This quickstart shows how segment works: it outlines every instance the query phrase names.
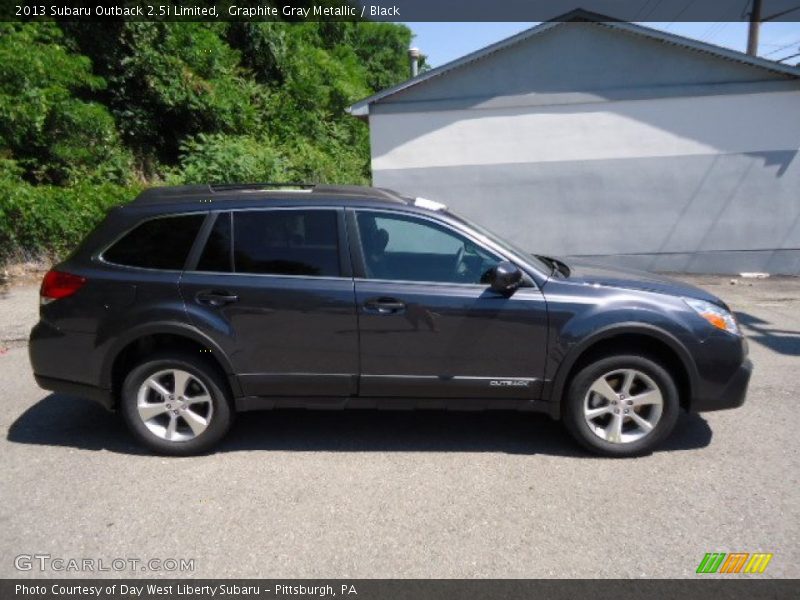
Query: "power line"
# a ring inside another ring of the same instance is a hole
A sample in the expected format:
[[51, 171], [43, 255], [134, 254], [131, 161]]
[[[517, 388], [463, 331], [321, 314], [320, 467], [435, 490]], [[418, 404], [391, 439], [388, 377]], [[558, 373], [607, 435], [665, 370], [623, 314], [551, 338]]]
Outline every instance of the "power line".
[[[697, 1], [695, 0], [689, 0], [689, 1], [680, 12], [676, 15], [675, 20], [677, 21], [693, 4]], [[675, 22], [674, 20], [673, 23]]]
[[794, 12], [800, 10], [800, 5], [793, 6], [788, 9], [769, 15], [764, 16], [762, 13], [762, 6], [763, 0], [752, 0], [752, 8], [749, 18], [749, 25], [747, 49], [747, 53], [754, 56], [758, 56], [759, 30], [762, 22], [770, 21]]
[[711, 40], [718, 36], [730, 23], [728, 22], [721, 22], [717, 24], [716, 23], [716, 27], [711, 27], [704, 35], [702, 39], [706, 42], [711, 42]]
[[639, 15], [642, 13], [653, 0], [646, 0], [639, 8], [634, 16], [633, 22], [634, 21], [638, 20]]
[[800, 10], [800, 5], [797, 5], [788, 9], [762, 18], [762, 21], [769, 21], [796, 11]]
[[763, 58], [780, 52], [793, 46], [800, 44], [800, 39], [799, 39], [779, 47], [763, 55]]
[[714, 22], [701, 34], [700, 39], [705, 39], [707, 35], [717, 27], [718, 27], [719, 23], [720, 22]]
[[724, 23], [720, 22], [716, 22], [711, 24], [701, 36], [704, 40], [705, 39], [716, 34], [716, 33], [720, 28], [720, 26]]
[[664, 0], [657, 0], [653, 7], [647, 14], [643, 16], [642, 21], [646, 22], [649, 17], [654, 13], [662, 2]]
[[674, 18], [674, 20], [669, 23], [665, 28], [668, 32], [672, 26], [684, 13], [688, 8], [694, 4], [696, 0], [689, 0]]
[[[638, 21], [639, 15], [642, 14], [642, 18], [641, 21], [646, 21], [647, 17], [649, 17], [658, 6], [662, 0], [646, 0], [645, 3], [641, 5], [635, 16]], [[651, 3], [654, 5], [651, 7]]]

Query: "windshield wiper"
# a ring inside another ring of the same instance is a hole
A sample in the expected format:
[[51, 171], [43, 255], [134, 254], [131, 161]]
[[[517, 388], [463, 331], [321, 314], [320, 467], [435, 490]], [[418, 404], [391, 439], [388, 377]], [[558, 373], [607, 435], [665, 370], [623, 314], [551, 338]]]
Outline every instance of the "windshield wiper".
[[570, 275], [571, 271], [567, 264], [559, 260], [554, 258], [541, 255], [535, 255], [538, 259], [547, 264], [551, 267], [551, 275], [557, 271], [566, 278]]
[[560, 260], [556, 259], [552, 259], [561, 273], [567, 278], [571, 274], [571, 270], [568, 265], [564, 262]]
[[532, 255], [549, 266], [551, 270], [550, 275], [552, 275], [558, 268], [555, 260], [549, 257], [542, 255], [536, 255]]

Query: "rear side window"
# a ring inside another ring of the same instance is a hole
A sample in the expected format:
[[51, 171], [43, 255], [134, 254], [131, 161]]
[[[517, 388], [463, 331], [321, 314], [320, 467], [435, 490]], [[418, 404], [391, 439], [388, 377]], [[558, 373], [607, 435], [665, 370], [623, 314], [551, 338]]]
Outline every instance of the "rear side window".
[[194, 214], [155, 218], [141, 223], [103, 253], [103, 258], [108, 262], [120, 265], [165, 270], [182, 270], [186, 259], [198, 232], [205, 218], [205, 214]]
[[318, 276], [340, 276], [337, 218], [335, 210], [273, 210], [269, 211], [243, 211], [234, 213], [234, 264], [236, 272], [264, 274]]

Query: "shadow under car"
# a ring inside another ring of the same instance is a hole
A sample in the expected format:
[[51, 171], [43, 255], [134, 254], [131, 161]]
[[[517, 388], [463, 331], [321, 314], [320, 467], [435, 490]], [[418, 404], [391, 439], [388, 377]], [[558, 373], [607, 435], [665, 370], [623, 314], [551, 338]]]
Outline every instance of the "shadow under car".
[[[513, 454], [539, 454], [582, 457], [591, 456], [575, 446], [560, 424], [541, 414], [498, 411], [475, 412], [350, 410], [342, 411], [282, 410], [240, 413], [231, 435], [218, 447], [217, 452], [258, 450], [271, 451], [321, 451], [360, 452], [365, 451], [402, 452], [503, 452]], [[146, 454], [150, 453], [135, 443], [118, 414], [108, 412], [88, 400], [51, 393], [29, 408], [15, 420], [9, 429], [7, 439], [13, 443], [70, 447], [87, 450], [105, 450], [126, 454]], [[672, 435], [659, 447], [658, 451], [688, 450], [708, 446], [713, 434], [706, 420], [697, 414], [681, 413], [678, 424]]]

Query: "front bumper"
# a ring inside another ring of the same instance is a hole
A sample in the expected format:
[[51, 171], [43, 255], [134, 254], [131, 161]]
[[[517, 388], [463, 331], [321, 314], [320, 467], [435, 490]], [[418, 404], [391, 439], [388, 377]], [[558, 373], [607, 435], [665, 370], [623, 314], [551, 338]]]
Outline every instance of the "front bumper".
[[746, 358], [725, 386], [720, 393], [712, 397], [702, 398], [694, 398], [691, 404], [691, 410], [697, 412], [703, 412], [736, 408], [742, 406], [746, 398], [747, 391], [753, 368], [752, 360]]

